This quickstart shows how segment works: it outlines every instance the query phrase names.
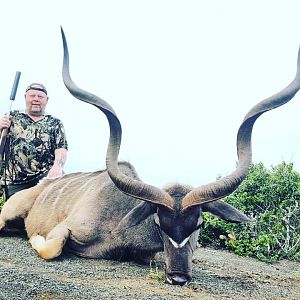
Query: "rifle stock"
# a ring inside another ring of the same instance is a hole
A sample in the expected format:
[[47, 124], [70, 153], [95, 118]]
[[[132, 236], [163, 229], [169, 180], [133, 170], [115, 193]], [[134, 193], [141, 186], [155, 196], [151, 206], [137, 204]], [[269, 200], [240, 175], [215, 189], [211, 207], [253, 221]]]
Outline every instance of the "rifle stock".
[[9, 128], [4, 128], [6, 129], [3, 129], [1, 133], [0, 144], [0, 167], [2, 168], [4, 156], [6, 141], [7, 141], [8, 129]]

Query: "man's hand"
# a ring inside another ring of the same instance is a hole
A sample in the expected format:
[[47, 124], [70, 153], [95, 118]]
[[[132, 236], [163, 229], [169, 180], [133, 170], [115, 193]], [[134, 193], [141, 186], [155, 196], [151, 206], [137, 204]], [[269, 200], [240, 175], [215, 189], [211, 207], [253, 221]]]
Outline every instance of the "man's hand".
[[63, 170], [61, 166], [54, 164], [51, 169], [50, 169], [48, 173], [47, 178], [52, 179], [60, 177], [63, 175]]
[[55, 150], [55, 159], [54, 163], [52, 167], [49, 171], [47, 177], [47, 178], [52, 179], [60, 177], [63, 175], [63, 168], [66, 161], [67, 155], [67, 150], [63, 148], [60, 148]]
[[12, 117], [8, 115], [3, 116], [0, 120], [0, 131], [2, 131], [2, 130], [10, 127], [11, 123], [11, 119]]

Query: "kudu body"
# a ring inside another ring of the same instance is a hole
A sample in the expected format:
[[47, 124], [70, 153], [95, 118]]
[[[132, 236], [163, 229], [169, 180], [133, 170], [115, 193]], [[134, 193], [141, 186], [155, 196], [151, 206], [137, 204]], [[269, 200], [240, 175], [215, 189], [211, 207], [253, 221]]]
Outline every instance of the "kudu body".
[[244, 179], [251, 163], [251, 135], [253, 126], [256, 120], [262, 113], [287, 103], [300, 88], [299, 55], [298, 56], [298, 70], [295, 78], [290, 85], [277, 94], [260, 102], [251, 109], [240, 126], [237, 136], [238, 165], [233, 173], [215, 182], [195, 188], [186, 185], [174, 184], [162, 189], [146, 184], [140, 180], [132, 165], [126, 162], [118, 163], [118, 156], [121, 139], [121, 125], [115, 113], [108, 103], [96, 96], [78, 88], [73, 82], [69, 74], [69, 56], [65, 37], [62, 30], [64, 49], [63, 74], [64, 83], [73, 96], [97, 107], [106, 115], [110, 128], [110, 136], [107, 153], [107, 170], [88, 173], [73, 173], [53, 180], [45, 179], [35, 187], [17, 193], [5, 203], [0, 216], [0, 229], [8, 226], [11, 221], [19, 218], [24, 219], [26, 230], [32, 246], [43, 259], [52, 259], [60, 255], [63, 249], [83, 257], [114, 259], [130, 259], [140, 261], [146, 261], [159, 251], [164, 251], [166, 270], [166, 279], [169, 283], [183, 285], [191, 280], [192, 256], [197, 244], [198, 232], [203, 221], [201, 215], [202, 211], [208, 211], [230, 222], [246, 222], [250, 220], [243, 214], [220, 199], [233, 192]]

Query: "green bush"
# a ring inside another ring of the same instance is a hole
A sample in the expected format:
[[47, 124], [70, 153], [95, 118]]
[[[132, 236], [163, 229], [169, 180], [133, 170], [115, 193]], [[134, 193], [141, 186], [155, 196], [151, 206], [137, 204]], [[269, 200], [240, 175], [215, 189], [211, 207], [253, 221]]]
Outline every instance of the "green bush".
[[239, 209], [249, 216], [253, 218], [253, 222], [245, 224], [232, 224], [219, 219], [214, 216], [207, 213], [204, 214], [204, 225], [199, 237], [199, 243], [205, 246], [222, 247], [244, 256], [252, 256], [264, 261], [273, 261], [285, 258], [287, 259], [300, 261], [300, 174], [293, 170], [293, 164], [282, 163], [268, 171], [263, 164], [259, 163], [251, 166], [248, 176], [235, 192], [224, 199], [228, 203]]
[[2, 185], [0, 183], [0, 212], [2, 208], [2, 207], [4, 203], [4, 189]]
[[4, 203], [4, 201], [3, 196], [0, 196], [0, 212], [2, 207]]

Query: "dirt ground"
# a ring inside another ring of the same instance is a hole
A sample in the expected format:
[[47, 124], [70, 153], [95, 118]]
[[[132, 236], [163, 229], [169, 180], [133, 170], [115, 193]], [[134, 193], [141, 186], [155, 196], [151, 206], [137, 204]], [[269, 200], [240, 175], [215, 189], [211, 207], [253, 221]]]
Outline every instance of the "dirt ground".
[[267, 264], [251, 258], [240, 257], [231, 253], [207, 248], [198, 248], [194, 256], [193, 265], [193, 281], [187, 286], [182, 287], [168, 285], [162, 280], [163, 271], [162, 266], [139, 265], [132, 262], [121, 262], [79, 258], [69, 254], [63, 254], [58, 259], [51, 261], [45, 261], [39, 258], [31, 248], [25, 235], [0, 234], [1, 247], [0, 252], [0, 299], [6, 300], [15, 299], [29, 299], [33, 300], [52, 299], [62, 300], [79, 299], [149, 299], [153, 300], [160, 299], [171, 300], [184, 299], [219, 300], [249, 300], [279, 300], [283, 299], [294, 300], [300, 300], [300, 264], [295, 262], [283, 261], [273, 264]]

